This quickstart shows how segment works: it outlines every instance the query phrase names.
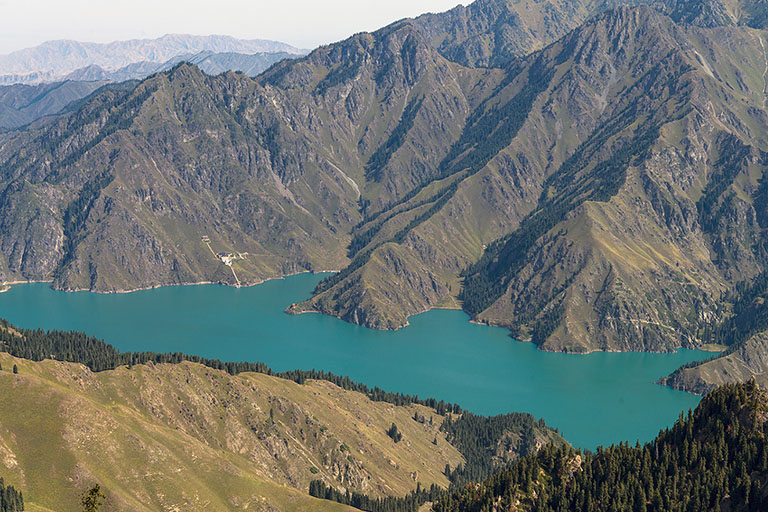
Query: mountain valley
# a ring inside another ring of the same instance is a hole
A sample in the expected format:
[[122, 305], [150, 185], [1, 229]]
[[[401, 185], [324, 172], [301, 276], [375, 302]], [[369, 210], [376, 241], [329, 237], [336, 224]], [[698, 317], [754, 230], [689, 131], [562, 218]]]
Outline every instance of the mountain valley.
[[[558, 33], [509, 51], [507, 42], [492, 51], [510, 57], [469, 56], [473, 43], [455, 27], [469, 15], [478, 38], [491, 31], [520, 35], [519, 3], [482, 0], [469, 7], [405, 21], [319, 49], [302, 58], [280, 62], [254, 79], [232, 73], [210, 78], [186, 63], [147, 79], [129, 90], [105, 90], [51, 123], [6, 135], [0, 147], [3, 222], [0, 270], [5, 280], [52, 280], [57, 289], [115, 291], [194, 282], [252, 283], [299, 271], [342, 270], [318, 286], [313, 298], [292, 308], [290, 312], [319, 311], [370, 327], [392, 329], [405, 326], [410, 315], [436, 307], [463, 307], [477, 321], [508, 327], [515, 336], [553, 351], [630, 350], [664, 351], [701, 345], [704, 326], [729, 317], [721, 298], [761, 275], [765, 263], [761, 206], [765, 120], [765, 40], [754, 18], [704, 18], [677, 6], [611, 8], [534, 54]], [[248, 255], [232, 263], [235, 276], [199, 241], [208, 236], [216, 252]], [[569, 11], [575, 24], [585, 12], [612, 7], [603, 3]], [[454, 34], [434, 47], [438, 32]], [[481, 13], [507, 28], [486, 24]]]

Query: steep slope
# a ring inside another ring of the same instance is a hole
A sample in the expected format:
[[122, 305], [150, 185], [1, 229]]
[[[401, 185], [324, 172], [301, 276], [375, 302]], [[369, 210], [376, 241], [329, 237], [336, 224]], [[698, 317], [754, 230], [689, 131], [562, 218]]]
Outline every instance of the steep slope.
[[[760, 176], [760, 128], [764, 123], [762, 71], [766, 68], [759, 35], [741, 28], [699, 29], [681, 26], [647, 8], [620, 8], [602, 15], [555, 44], [509, 68], [505, 82], [472, 113], [460, 140], [440, 165], [445, 180], [356, 230], [351, 247], [360, 247], [351, 267], [318, 288], [316, 297], [296, 309], [315, 309], [368, 325], [393, 328], [404, 324], [410, 313], [449, 303], [459, 289], [455, 276], [464, 271], [463, 307], [479, 320], [512, 328], [517, 336], [532, 339], [549, 350], [635, 349], [662, 350], [697, 343], [698, 324], [714, 317], [717, 299], [727, 287], [756, 276], [762, 263], [759, 249], [754, 254], [750, 243], [762, 230], [739, 225], [729, 209], [698, 201], [709, 180], [713, 182], [704, 200], [717, 204], [725, 193], [719, 173], [749, 175], [732, 183], [747, 198]], [[719, 161], [716, 153], [742, 148], [733, 162]], [[473, 265], [487, 244], [484, 257]]]
[[[446, 464], [457, 466], [463, 459], [438, 429], [443, 418], [423, 406], [400, 407], [371, 401], [362, 394], [343, 390], [327, 382], [315, 381], [302, 384], [258, 374], [231, 375], [191, 363], [138, 366], [93, 374], [81, 365], [48, 361], [36, 363], [0, 354], [0, 466], [5, 477], [24, 490], [25, 501], [60, 511], [79, 510], [77, 495], [97, 481], [107, 492], [112, 510], [246, 510], [341, 510], [345, 508], [307, 496], [309, 481], [315, 479], [375, 496], [407, 494], [418, 483], [448, 485], [442, 471]], [[385, 433], [394, 421], [404, 436], [397, 444]], [[423, 423], [413, 421], [414, 411], [435, 421]], [[10, 373], [12, 365], [18, 365], [19, 374]]]
[[[61, 80], [65, 75], [79, 69], [94, 65], [112, 70], [141, 62], [154, 62], [159, 64], [179, 55], [194, 54], [205, 51], [216, 52], [233, 52], [253, 54], [263, 52], [284, 52], [300, 55], [303, 51], [283, 43], [265, 40], [241, 40], [228, 36], [217, 35], [207, 36], [198, 36], [179, 34], [170, 34], [156, 39], [143, 39], [120, 41], [102, 44], [65, 40], [49, 41], [35, 47], [16, 51], [9, 54], [0, 56], [0, 75], [16, 75], [21, 82], [30, 83], [42, 78], [47, 81]], [[28, 80], [23, 79], [28, 75]]]
[[586, 454], [567, 449], [546, 448], [500, 472], [490, 479], [472, 484], [441, 500], [434, 508], [436, 512], [493, 510], [538, 511], [571, 510], [645, 510], [679, 512], [687, 510], [722, 510], [742, 512], [764, 510], [768, 503], [765, 481], [768, 476], [768, 444], [766, 440], [768, 401], [765, 391], [752, 384], [724, 386], [703, 399], [694, 412], [682, 417], [672, 428], [661, 432], [655, 440], [642, 446], [630, 446], [626, 443], [600, 450], [595, 454]]
[[[724, 298], [722, 307], [728, 312], [721, 322], [705, 326], [701, 333], [703, 340], [727, 349], [712, 360], [682, 367], [662, 381], [665, 385], [695, 393], [704, 394], [723, 383], [745, 382], [754, 377], [760, 385], [768, 388], [766, 373], [768, 369], [768, 304], [765, 299], [768, 294], [768, 276], [764, 271], [747, 285], [741, 286]], [[764, 216], [763, 203], [758, 200], [756, 206]]]
[[[613, 99], [604, 122], [545, 182], [538, 206], [517, 231], [494, 244], [480, 262], [467, 271], [463, 297], [468, 310], [487, 322], [511, 326], [515, 332], [551, 350], [630, 349], [660, 350], [697, 344], [699, 326], [717, 318], [719, 297], [729, 287], [756, 277], [765, 261], [758, 241], [763, 237], [760, 225], [739, 220], [755, 216], [755, 192], [762, 175], [764, 139], [759, 134], [764, 123], [761, 40], [754, 32], [738, 29], [700, 30], [678, 26], [642, 10], [623, 11], [618, 24], [606, 31], [607, 40], [598, 47], [609, 48], [632, 33], [638, 45], [622, 44], [621, 55], [643, 59], [630, 67], [641, 80], [633, 84], [621, 84], [622, 68], [614, 66], [618, 80], [611, 85], [621, 94]], [[642, 98], [632, 98], [632, 89], [643, 93]]]
[[720, 386], [725, 384], [746, 382], [754, 378], [758, 384], [764, 388], [768, 388], [768, 376], [766, 372], [768, 368], [768, 333], [761, 333], [750, 337], [747, 341], [722, 355], [711, 360], [694, 365], [682, 367], [660, 382], [674, 388], [698, 394], [705, 394]]
[[467, 66], [502, 67], [517, 58], [525, 56], [548, 45], [571, 31], [591, 16], [605, 9], [610, 3], [604, 0], [580, 0], [572, 1], [550, 0], [538, 1], [516, 0], [478, 0], [465, 6], [460, 5], [449, 11], [438, 14], [425, 14], [414, 19], [413, 24], [428, 37], [439, 51], [447, 58]]
[[321, 49], [299, 62], [278, 65], [257, 84], [243, 75], [206, 76], [188, 64], [149, 79], [128, 94], [106, 91], [75, 113], [49, 126], [21, 134], [0, 148], [5, 216], [2, 243], [8, 262], [5, 278], [56, 279], [57, 287], [108, 290], [209, 280], [235, 283], [235, 277], [200, 239], [209, 235], [213, 252], [248, 254], [232, 264], [243, 284], [297, 271], [340, 268], [346, 264], [345, 235], [360, 218], [358, 204], [365, 179], [364, 161], [386, 141], [387, 133], [395, 130], [409, 104], [420, 104], [409, 133], [420, 149], [401, 143], [396, 159], [377, 164], [374, 196], [389, 199], [431, 179], [431, 167], [458, 132], [469, 107], [463, 90], [476, 82], [461, 75], [459, 69], [436, 54], [411, 27], [403, 25], [371, 35], [359, 35], [335, 47]]
[[478, 0], [465, 6], [461, 5], [444, 13], [421, 15], [412, 22], [446, 58], [467, 66], [502, 67], [519, 58], [546, 47], [594, 16], [614, 7], [647, 5], [670, 17], [673, 21], [705, 27], [740, 25], [755, 28], [766, 28], [768, 18], [764, 3], [758, 0], [578, 0], [571, 1], [550, 0]]

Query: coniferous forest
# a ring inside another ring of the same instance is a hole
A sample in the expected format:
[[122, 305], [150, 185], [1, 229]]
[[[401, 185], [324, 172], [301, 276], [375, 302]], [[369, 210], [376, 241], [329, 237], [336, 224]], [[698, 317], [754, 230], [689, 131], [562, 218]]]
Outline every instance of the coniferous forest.
[[509, 510], [516, 506], [521, 510], [542, 511], [601, 511], [654, 512], [717, 511], [723, 509], [738, 511], [762, 511], [768, 509], [768, 500], [765, 477], [768, 470], [768, 424], [766, 420], [766, 394], [752, 382], [744, 385], [727, 385], [709, 394], [692, 413], [680, 418], [672, 428], [661, 432], [655, 440], [642, 446], [623, 444], [585, 454], [567, 446], [549, 445], [482, 482], [468, 485], [440, 498], [433, 509], [437, 512]]
[[12, 486], [4, 484], [3, 478], [0, 477], [0, 512], [16, 512], [24, 510], [24, 502], [22, 492], [17, 490]]

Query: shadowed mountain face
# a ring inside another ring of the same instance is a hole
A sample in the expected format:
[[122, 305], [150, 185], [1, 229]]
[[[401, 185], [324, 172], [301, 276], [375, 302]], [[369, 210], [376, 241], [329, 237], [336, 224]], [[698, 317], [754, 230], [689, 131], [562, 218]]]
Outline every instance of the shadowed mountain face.
[[[0, 274], [5, 279], [54, 279], [57, 288], [107, 291], [208, 280], [247, 283], [302, 270], [342, 269], [291, 311], [316, 310], [376, 328], [405, 326], [408, 316], [435, 307], [461, 305], [477, 320], [503, 326], [549, 350], [666, 350], [700, 343], [705, 325], [731, 315], [721, 297], [741, 291], [761, 274], [767, 261], [763, 245], [766, 150], [766, 45], [757, 6], [687, 2], [650, 7], [612, 7], [606, 3], [533, 4], [481, 0], [469, 6], [405, 21], [319, 49], [304, 58], [278, 63], [254, 80], [234, 72], [212, 78], [185, 64], [146, 80], [132, 90], [104, 90], [59, 120], [0, 140]], [[222, 264], [215, 251], [235, 254], [231, 269]]]
[[91, 82], [67, 82], [30, 86], [26, 85], [0, 86], [0, 129], [12, 129], [28, 124], [42, 117], [59, 113], [69, 104], [89, 95], [107, 83], [102, 81], [93, 81]]

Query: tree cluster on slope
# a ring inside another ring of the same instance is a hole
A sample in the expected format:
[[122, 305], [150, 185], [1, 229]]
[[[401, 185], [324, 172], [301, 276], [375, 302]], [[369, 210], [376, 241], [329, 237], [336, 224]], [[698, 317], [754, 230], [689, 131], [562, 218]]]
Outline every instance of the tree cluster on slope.
[[630, 446], [626, 443], [599, 450], [594, 454], [582, 453], [564, 445], [549, 445], [482, 482], [469, 485], [439, 499], [434, 508], [435, 512], [507, 510], [511, 508], [541, 512], [575, 510], [586, 511], [671, 511], [718, 511], [726, 499], [731, 510], [749, 511], [766, 510], [768, 498], [761, 484], [768, 469], [768, 447], [765, 393], [752, 382], [745, 385], [727, 385], [708, 395], [694, 412], [680, 418], [672, 428], [661, 432], [655, 440], [642, 446]]
[[394, 497], [372, 498], [364, 494], [346, 491], [342, 492], [326, 484], [320, 480], [314, 480], [310, 483], [309, 492], [311, 496], [344, 504], [368, 512], [417, 512], [420, 506], [427, 502], [432, 501], [442, 494], [444, 490], [434, 484], [428, 489], [423, 489], [419, 484], [416, 489], [404, 497]]
[[0, 512], [18, 512], [24, 510], [24, 502], [22, 492], [17, 490], [12, 486], [6, 485], [0, 476]]

